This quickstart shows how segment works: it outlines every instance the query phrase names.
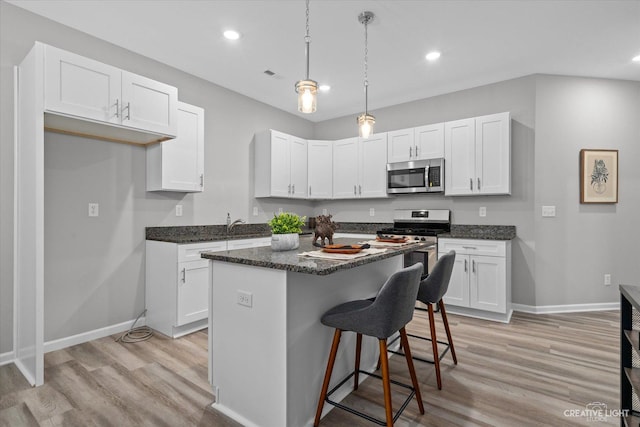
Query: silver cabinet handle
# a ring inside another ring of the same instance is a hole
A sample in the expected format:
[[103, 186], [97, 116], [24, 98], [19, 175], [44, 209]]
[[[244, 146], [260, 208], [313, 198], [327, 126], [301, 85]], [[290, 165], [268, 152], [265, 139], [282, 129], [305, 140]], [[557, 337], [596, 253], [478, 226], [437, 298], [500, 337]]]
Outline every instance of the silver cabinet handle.
[[472, 260], [472, 271], [473, 273], [477, 272], [475, 270], [475, 260]]
[[289, 184], [288, 187], [288, 194], [291, 194], [291, 184]]
[[204, 178], [203, 174], [200, 174], [200, 186], [203, 187], [204, 183]]
[[478, 247], [466, 246], [461, 246], [465, 249], [471, 249], [476, 250], [477, 248]]
[[120, 117], [119, 106], [119, 99], [116, 99], [115, 107], [116, 107], [115, 117], [118, 118]]
[[412, 148], [410, 145], [409, 150], [409, 156], [411, 159], [412, 155]]
[[481, 187], [480, 183], [480, 179], [478, 176], [477, 181], [477, 188], [479, 191]]
[[186, 268], [183, 268], [182, 271], [182, 277], [181, 279], [182, 283], [186, 283]]
[[468, 264], [466, 259], [465, 258], [464, 265], [464, 271], [467, 272], [468, 270]]
[[357, 187], [358, 186], [354, 185], [354, 195], [357, 195]]
[[360, 196], [362, 193], [361, 185], [358, 185], [359, 191]]
[[126, 108], [127, 111], [127, 113], [126, 117], [123, 117], [123, 120], [130, 120], [130, 102], [127, 102], [127, 106], [123, 108], [123, 112]]
[[309, 186], [309, 195], [313, 194], [312, 193], [311, 190], [311, 186]]
[[417, 145], [415, 148], [415, 156], [418, 157], [419, 155], [419, 148]]
[[472, 178], [469, 178], [470, 182], [470, 190], [473, 190], [473, 182]]
[[295, 184], [293, 184], [292, 187], [291, 193], [294, 194], [295, 194]]

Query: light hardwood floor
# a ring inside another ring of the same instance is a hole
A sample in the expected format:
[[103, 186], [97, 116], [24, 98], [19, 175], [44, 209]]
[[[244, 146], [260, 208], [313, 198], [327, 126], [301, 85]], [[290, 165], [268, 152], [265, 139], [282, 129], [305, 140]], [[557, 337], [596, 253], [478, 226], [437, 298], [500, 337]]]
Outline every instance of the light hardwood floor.
[[[443, 389], [437, 390], [433, 365], [415, 362], [426, 412], [421, 416], [413, 400], [395, 425], [408, 426], [582, 426], [618, 425], [620, 420], [611, 417], [598, 421], [564, 415], [567, 410], [583, 410], [591, 402], [604, 402], [609, 409], [619, 409], [619, 312], [599, 312], [545, 315], [515, 314], [509, 325], [450, 315], [449, 320], [459, 363], [454, 366], [449, 353], [441, 362]], [[132, 344], [122, 344], [109, 337], [45, 354], [45, 386], [31, 389], [13, 365], [0, 366], [0, 426], [235, 426], [239, 425], [208, 407], [213, 399], [207, 380], [207, 332], [198, 332], [177, 340], [171, 340], [157, 334], [149, 341]], [[381, 384], [378, 379], [371, 378], [345, 400], [383, 419]], [[335, 408], [321, 421], [323, 426], [364, 426], [373, 424]], [[401, 356], [394, 356], [390, 363], [391, 377], [410, 384], [405, 361]], [[428, 332], [427, 325], [422, 313], [417, 312], [408, 332]], [[430, 343], [411, 339], [412, 352], [426, 356], [430, 353]], [[395, 409], [402, 398], [403, 390], [393, 386]], [[439, 338], [446, 338], [437, 312]]]

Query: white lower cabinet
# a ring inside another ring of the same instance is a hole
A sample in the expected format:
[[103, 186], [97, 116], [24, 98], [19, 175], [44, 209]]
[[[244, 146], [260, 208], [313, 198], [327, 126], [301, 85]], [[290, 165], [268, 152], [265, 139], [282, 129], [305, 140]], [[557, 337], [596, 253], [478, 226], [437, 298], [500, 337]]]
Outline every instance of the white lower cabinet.
[[443, 299], [446, 305], [454, 307], [452, 312], [501, 321], [508, 322], [511, 315], [511, 241], [474, 240], [442, 238], [438, 240], [438, 250], [439, 256], [454, 250], [457, 254], [448, 290]]
[[208, 260], [201, 258], [199, 253], [209, 251], [226, 251], [226, 241], [221, 241], [187, 244], [180, 244], [147, 240], [146, 245], [146, 285], [145, 289], [146, 315], [146, 325], [165, 335], [175, 338], [207, 327], [208, 312], [209, 264]]
[[271, 243], [271, 237], [265, 237], [261, 238], [240, 239], [232, 240], [227, 241], [227, 249], [230, 250], [252, 248], [256, 247], [269, 246]]

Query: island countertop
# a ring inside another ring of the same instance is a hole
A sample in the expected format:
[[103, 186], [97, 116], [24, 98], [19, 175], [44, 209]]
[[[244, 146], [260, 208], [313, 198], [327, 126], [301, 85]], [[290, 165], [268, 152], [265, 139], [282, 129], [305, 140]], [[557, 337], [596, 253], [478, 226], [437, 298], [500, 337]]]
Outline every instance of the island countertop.
[[[269, 246], [218, 252], [205, 252], [201, 254], [202, 258], [252, 266], [317, 275], [327, 275], [335, 272], [349, 269], [410, 252], [430, 246], [429, 244], [419, 243], [390, 248], [384, 252], [346, 260], [333, 260], [304, 256], [300, 256], [301, 253], [320, 249], [312, 245], [312, 236], [300, 236], [300, 247], [295, 250], [278, 252], [273, 250]], [[363, 239], [344, 238], [334, 239], [334, 244], [352, 244], [359, 243]]]

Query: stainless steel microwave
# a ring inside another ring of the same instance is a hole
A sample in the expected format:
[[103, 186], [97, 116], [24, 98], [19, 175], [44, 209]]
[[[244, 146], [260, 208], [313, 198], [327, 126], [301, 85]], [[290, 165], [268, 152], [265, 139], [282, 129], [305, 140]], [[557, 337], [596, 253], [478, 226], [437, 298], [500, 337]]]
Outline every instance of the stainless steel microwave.
[[387, 193], [394, 194], [444, 192], [444, 158], [439, 159], [421, 160], [405, 162], [391, 163], [387, 163]]

